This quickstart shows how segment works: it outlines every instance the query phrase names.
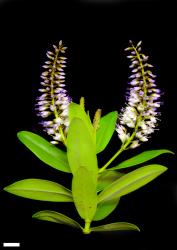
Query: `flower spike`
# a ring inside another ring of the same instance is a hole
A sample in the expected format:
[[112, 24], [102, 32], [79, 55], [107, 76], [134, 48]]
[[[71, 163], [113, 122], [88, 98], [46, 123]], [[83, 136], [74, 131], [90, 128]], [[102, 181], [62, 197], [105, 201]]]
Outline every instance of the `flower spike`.
[[38, 116], [42, 117], [43, 119], [48, 118], [48, 120], [44, 120], [40, 123], [43, 125], [44, 129], [53, 139], [50, 143], [56, 144], [60, 141], [65, 143], [65, 139], [67, 131], [69, 125], [68, 112], [68, 108], [70, 101], [71, 103], [71, 98], [67, 95], [67, 91], [64, 89], [65, 85], [65, 76], [64, 69], [66, 66], [66, 57], [62, 56], [61, 54], [65, 53], [66, 48], [63, 45], [61, 40], [58, 45], [59, 46], [53, 45], [54, 50], [53, 52], [49, 51], [46, 54], [48, 59], [43, 66], [45, 70], [41, 75], [42, 80], [41, 82], [42, 88], [39, 89], [39, 93], [40, 91], [42, 95], [37, 98], [36, 110], [38, 111]]
[[[129, 77], [130, 80], [129, 83], [130, 86], [128, 94], [126, 97], [127, 102], [126, 107], [122, 109], [120, 116], [120, 122], [117, 124], [116, 129], [118, 136], [122, 142], [125, 148], [129, 147], [134, 148], [140, 145], [140, 143], [148, 141], [150, 134], [154, 132], [157, 123], [159, 112], [157, 112], [157, 108], [159, 108], [161, 103], [159, 99], [161, 95], [161, 91], [156, 87], [155, 80], [156, 76], [151, 71], [152, 65], [148, 63], [148, 56], [144, 55], [141, 51], [142, 51], [141, 46], [142, 42], [140, 41], [135, 47], [130, 40], [130, 46], [124, 50], [129, 52], [128, 58], [130, 59], [131, 63], [130, 68], [132, 73]], [[132, 129], [134, 132], [130, 133]]]

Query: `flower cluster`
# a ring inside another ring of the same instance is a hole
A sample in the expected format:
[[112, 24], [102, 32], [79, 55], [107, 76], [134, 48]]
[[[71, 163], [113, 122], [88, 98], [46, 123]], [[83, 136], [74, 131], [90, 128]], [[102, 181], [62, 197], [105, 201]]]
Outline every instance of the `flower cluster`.
[[45, 70], [41, 76], [42, 80], [41, 83], [42, 87], [38, 91], [42, 93], [37, 99], [36, 109], [38, 113], [38, 115], [44, 119], [41, 123], [43, 125], [44, 129], [47, 133], [47, 134], [51, 135], [53, 139], [50, 143], [56, 144], [60, 141], [64, 142], [65, 137], [69, 125], [68, 112], [68, 106], [72, 99], [67, 95], [67, 91], [64, 89], [65, 85], [65, 76], [64, 69], [66, 66], [66, 57], [62, 56], [61, 54], [65, 53], [66, 48], [63, 45], [61, 40], [57, 46], [53, 45], [54, 50], [53, 52], [49, 51], [47, 53], [48, 61], [46, 61], [43, 67]]
[[130, 87], [128, 90], [128, 94], [126, 97], [127, 102], [126, 107], [121, 110], [120, 118], [120, 122], [116, 125], [116, 130], [120, 139], [125, 147], [135, 148], [142, 142], [148, 141], [150, 134], [154, 132], [157, 122], [159, 113], [156, 109], [160, 107], [159, 99], [161, 95], [161, 91], [156, 87], [155, 78], [156, 77], [151, 71], [152, 65], [148, 63], [148, 56], [144, 55], [141, 51], [141, 40], [135, 47], [130, 40], [130, 46], [124, 50], [131, 52], [127, 57], [132, 61], [130, 66], [132, 73], [129, 78], [130, 80]]

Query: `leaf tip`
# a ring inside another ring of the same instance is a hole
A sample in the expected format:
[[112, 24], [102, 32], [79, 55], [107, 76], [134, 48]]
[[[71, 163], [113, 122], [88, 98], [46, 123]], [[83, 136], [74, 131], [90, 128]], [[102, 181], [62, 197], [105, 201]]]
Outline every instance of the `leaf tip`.
[[23, 131], [19, 131], [18, 133], [17, 131], [17, 138], [20, 139], [20, 138], [23, 133]]
[[9, 185], [5, 187], [4, 186], [3, 190], [10, 193], [12, 189], [11, 186], [12, 185]]
[[175, 155], [175, 152], [174, 152], [170, 150], [168, 150], [168, 152], [174, 155]]
[[32, 217], [34, 219], [39, 219], [39, 215], [38, 217], [39, 213], [40, 212], [37, 212], [33, 214]]
[[168, 170], [168, 168], [164, 166], [161, 165], [161, 173], [163, 173]]
[[3, 190], [8, 192], [8, 186], [6, 187], [4, 187]]
[[134, 230], [140, 232], [141, 232], [140, 228], [138, 226], [134, 225]]

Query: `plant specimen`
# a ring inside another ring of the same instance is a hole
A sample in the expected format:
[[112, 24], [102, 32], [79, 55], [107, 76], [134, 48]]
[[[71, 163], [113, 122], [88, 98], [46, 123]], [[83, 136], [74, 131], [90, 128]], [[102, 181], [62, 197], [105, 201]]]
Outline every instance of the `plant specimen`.
[[[78, 105], [69, 97], [65, 88], [65, 74], [64, 70], [67, 58], [63, 56], [66, 49], [60, 40], [58, 46], [53, 45], [54, 51], [47, 52], [48, 61], [46, 61], [43, 67], [45, 69], [41, 76], [42, 80], [41, 83], [42, 87], [39, 89], [40, 95], [37, 99], [36, 107], [37, 113], [41, 118], [41, 124], [45, 132], [52, 138], [50, 142], [35, 133], [27, 131], [20, 131], [17, 135], [20, 141], [28, 148], [42, 161], [53, 168], [71, 175], [72, 181], [70, 189], [52, 181], [40, 179], [26, 179], [18, 181], [4, 188], [5, 191], [23, 197], [36, 200], [55, 202], [69, 202], [73, 203], [79, 215], [84, 221], [85, 225], [82, 227], [79, 223], [65, 215], [55, 211], [44, 210], [34, 214], [33, 218], [69, 225], [73, 227], [81, 229], [85, 234], [98, 231], [135, 230], [140, 230], [137, 226], [133, 224], [125, 222], [117, 222], [109, 224], [92, 227], [91, 223], [95, 221], [99, 221], [105, 218], [117, 208], [121, 197], [126, 195], [140, 188], [148, 183], [167, 170], [167, 167], [157, 164], [152, 164], [148, 165], [146, 162], [164, 153], [173, 153], [169, 150], [165, 149], [150, 150], [145, 151], [112, 167], [109, 165], [125, 150], [132, 149], [149, 140], [150, 136], [156, 129], [158, 120], [159, 112], [161, 92], [157, 87], [155, 80], [156, 76], [151, 71], [152, 66], [148, 61], [148, 57], [142, 51], [140, 41], [136, 46], [130, 41], [129, 47], [125, 49], [131, 62], [130, 66], [131, 74], [129, 77], [129, 87], [126, 99], [126, 105], [122, 109], [118, 119], [118, 111], [113, 111], [101, 117], [101, 109], [97, 110], [92, 122], [89, 112], [85, 110], [84, 98], [82, 96]], [[115, 131], [121, 142], [121, 146], [113, 156], [106, 162], [104, 166], [99, 166], [97, 155], [104, 150], [110, 141]], [[125, 172], [120, 170], [126, 168], [131, 169], [132, 166], [137, 168]], [[66, 150], [61, 149], [60, 144], [64, 145]], [[145, 164], [142, 166], [137, 166], [141, 164]]]

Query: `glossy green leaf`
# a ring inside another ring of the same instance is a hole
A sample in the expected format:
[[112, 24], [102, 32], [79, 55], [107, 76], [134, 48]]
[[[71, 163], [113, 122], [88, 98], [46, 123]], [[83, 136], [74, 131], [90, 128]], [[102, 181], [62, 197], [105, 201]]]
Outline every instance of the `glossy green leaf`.
[[173, 155], [173, 152], [169, 150], [163, 149], [159, 149], [161, 150], [153, 150], [145, 151], [129, 159], [122, 162], [116, 166], [112, 168], [108, 169], [111, 170], [113, 170], [126, 168], [140, 164], [148, 161], [162, 154], [167, 153], [172, 153]]
[[32, 217], [39, 220], [43, 220], [57, 223], [62, 224], [63, 224], [76, 228], [82, 228], [79, 223], [65, 215], [57, 212], [48, 210], [43, 210], [45, 211], [40, 211], [34, 214]]
[[113, 111], [104, 116], [100, 119], [99, 127], [96, 133], [96, 152], [99, 153], [105, 149], [109, 142], [115, 130], [116, 122], [118, 117], [118, 113], [115, 111]]
[[97, 188], [97, 192], [102, 191], [104, 189], [113, 182], [117, 180], [118, 179], [123, 176], [123, 173], [121, 173], [117, 171], [107, 171], [107, 170], [103, 172], [98, 175], [98, 181]]
[[70, 124], [68, 132], [67, 141], [67, 154], [70, 167], [73, 174], [75, 174], [80, 166], [88, 167], [86, 169], [93, 172], [95, 183], [97, 182], [98, 168], [97, 163], [97, 159], [94, 144], [90, 134], [85, 124], [81, 119], [77, 118], [73, 118]]
[[72, 189], [73, 199], [77, 210], [80, 216], [85, 220], [92, 220], [95, 214], [97, 206], [97, 199], [96, 186], [93, 180], [92, 172], [87, 170], [87, 168], [83, 166], [78, 168], [78, 169], [73, 177], [72, 184]]
[[154, 179], [161, 174], [167, 170], [167, 168], [161, 165], [153, 164], [151, 165], [145, 166], [135, 170], [127, 174], [126, 174], [103, 190], [98, 196], [98, 202], [99, 202], [119, 196], [120, 197], [138, 189]]
[[73, 202], [72, 194], [70, 190], [59, 184], [51, 181], [39, 179], [25, 179], [16, 182], [4, 188], [4, 190], [8, 192], [22, 197], [31, 199], [44, 201], [59, 202]]
[[[95, 221], [101, 220], [105, 218], [111, 213], [114, 211], [118, 204], [120, 199], [119, 196], [117, 197], [112, 198], [114, 199], [104, 201], [99, 203], [97, 206], [96, 214], [95, 215], [93, 219]], [[100, 173], [98, 177], [97, 192], [102, 190], [106, 188], [109, 185], [118, 179], [124, 174], [117, 171], [105, 171], [101, 173]]]
[[69, 109], [69, 119], [71, 123], [72, 119], [77, 118], [81, 119], [85, 124], [85, 125], [87, 128], [95, 144], [95, 134], [93, 126], [89, 117], [82, 106], [73, 102], [71, 104], [70, 102]]
[[97, 209], [93, 219], [93, 221], [97, 221], [101, 220], [105, 218], [115, 210], [119, 202], [120, 198], [118, 197], [114, 197], [113, 199], [102, 201], [104, 202], [100, 202], [97, 206]]
[[19, 140], [29, 149], [42, 161], [52, 167], [58, 170], [69, 173], [71, 172], [70, 169], [67, 158], [66, 152], [63, 151], [56, 147], [40, 136], [34, 133], [27, 131], [19, 131], [17, 135]]
[[114, 223], [108, 224], [95, 227], [93, 227], [92, 226], [91, 231], [96, 232], [112, 231], [125, 231], [129, 230], [140, 231], [140, 229], [135, 225], [130, 223], [124, 222], [116, 222]]

